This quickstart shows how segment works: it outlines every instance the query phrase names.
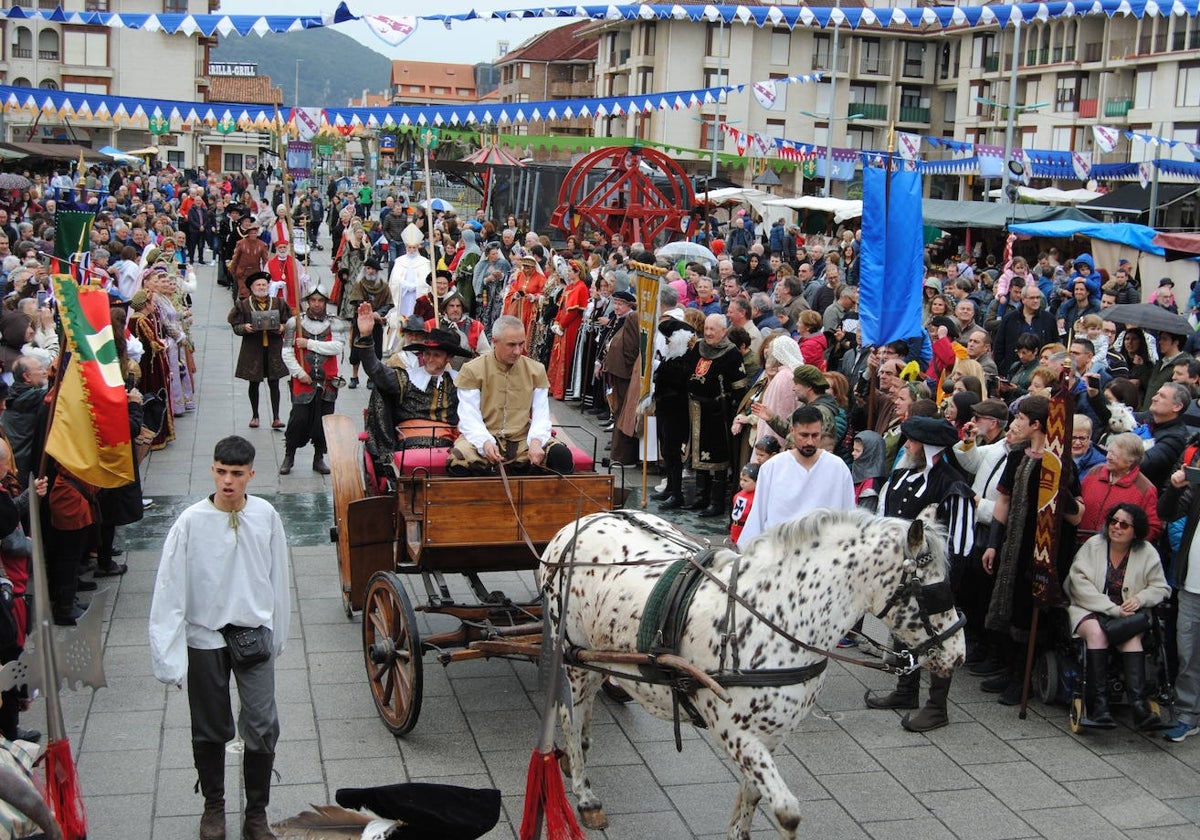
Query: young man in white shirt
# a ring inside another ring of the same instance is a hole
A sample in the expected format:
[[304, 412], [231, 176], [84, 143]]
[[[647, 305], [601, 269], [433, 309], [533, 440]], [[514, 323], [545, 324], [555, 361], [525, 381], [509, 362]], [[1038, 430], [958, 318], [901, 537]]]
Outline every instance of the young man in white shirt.
[[[212, 469], [216, 493], [186, 509], [173, 525], [164, 544], [150, 614], [149, 635], [155, 677], [180, 688], [187, 679], [194, 759], [205, 804], [199, 835], [202, 840], [222, 840], [226, 837], [224, 802], [225, 744], [236, 736], [229, 692], [231, 671], [237, 682], [239, 701], [238, 730], [245, 744], [244, 771], [246, 798], [243, 840], [273, 839], [266, 817], [275, 749], [280, 730], [275, 698], [274, 661], [283, 652], [290, 625], [288, 551], [281, 518], [269, 503], [245, 492], [254, 474], [255, 447], [243, 438], [231, 435], [216, 444]], [[270, 653], [264, 661], [235, 668], [223, 629], [230, 628], [258, 628]]]

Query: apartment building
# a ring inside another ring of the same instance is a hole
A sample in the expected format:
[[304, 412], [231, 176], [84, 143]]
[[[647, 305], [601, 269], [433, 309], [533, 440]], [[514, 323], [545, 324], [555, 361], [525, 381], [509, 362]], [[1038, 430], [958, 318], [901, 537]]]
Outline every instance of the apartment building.
[[[594, 26], [588, 21], [578, 21], [534, 36], [496, 61], [494, 65], [501, 75], [497, 96], [501, 102], [525, 102], [588, 98], [595, 95], [595, 77], [598, 40], [590, 31]], [[516, 134], [591, 136], [594, 126], [593, 120], [585, 118], [539, 120], [512, 128]], [[553, 159], [556, 153], [548, 152], [542, 159]]]
[[[733, 153], [733, 144], [715, 125], [725, 121], [740, 130], [849, 150], [883, 150], [889, 129], [976, 144], [1004, 146], [1015, 31], [1012, 27], [911, 30], [872, 28], [848, 29], [834, 30], [775, 28], [672, 20], [595, 22], [589, 31], [597, 37], [596, 95], [618, 95], [681, 90], [774, 79], [819, 71], [827, 75], [823, 83], [785, 85], [771, 110], [761, 106], [749, 91], [730, 95], [725, 102], [687, 111], [662, 111], [597, 120], [598, 136], [630, 136], [700, 150], [695, 168], [707, 167], [709, 149]], [[1060, 153], [1042, 156], [1033, 171], [1035, 186], [1080, 186], [1062, 153], [1093, 151], [1092, 127], [1098, 124], [1191, 143], [1200, 142], [1200, 24], [1198, 18], [1087, 16], [1022, 26], [1017, 84], [1014, 146]], [[929, 159], [947, 159], [945, 171], [926, 180], [932, 197], [980, 198], [985, 186], [973, 169], [948, 163], [958, 155], [924, 146]], [[1164, 157], [1193, 160], [1183, 144], [1172, 149], [1123, 138], [1111, 154], [1094, 154], [1096, 163], [1120, 163]], [[784, 174], [784, 189], [814, 193], [823, 185], [824, 160], [820, 160], [816, 184], [802, 182], [799, 173]], [[845, 196], [848, 184], [835, 179], [831, 193]], [[834, 179], [847, 173], [848, 163], [835, 163]], [[729, 177], [749, 181], [749, 172], [733, 171]]]
[[[0, 21], [0, 80], [15, 86], [194, 102], [205, 100], [207, 53], [216, 40], [157, 32], [77, 25], [31, 19]], [[99, 120], [37, 120], [30, 115], [14, 114], [5, 121], [5, 140], [24, 142], [69, 142], [96, 149], [107, 145], [127, 149], [158, 145], [162, 159], [178, 167], [191, 166], [198, 158], [193, 126], [184, 126], [163, 135], [153, 135], [144, 128], [133, 128]], [[78, 0], [40, 0], [27, 4], [46, 11], [61, 6], [67, 13], [89, 11], [140, 13], [198, 14], [216, 11], [218, 0]]]

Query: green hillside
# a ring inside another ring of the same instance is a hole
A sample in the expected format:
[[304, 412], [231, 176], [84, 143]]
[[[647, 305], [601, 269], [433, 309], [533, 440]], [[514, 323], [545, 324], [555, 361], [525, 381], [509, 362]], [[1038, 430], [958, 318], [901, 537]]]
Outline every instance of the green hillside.
[[260, 75], [269, 75], [273, 83], [282, 88], [285, 105], [295, 104], [296, 59], [300, 59], [300, 105], [311, 107], [344, 107], [352, 97], [360, 97], [364, 89], [377, 93], [387, 91], [390, 81], [391, 63], [389, 59], [332, 28], [320, 28], [284, 34], [270, 34], [261, 38], [255, 36], [222, 38], [209, 57], [211, 61], [257, 62]]

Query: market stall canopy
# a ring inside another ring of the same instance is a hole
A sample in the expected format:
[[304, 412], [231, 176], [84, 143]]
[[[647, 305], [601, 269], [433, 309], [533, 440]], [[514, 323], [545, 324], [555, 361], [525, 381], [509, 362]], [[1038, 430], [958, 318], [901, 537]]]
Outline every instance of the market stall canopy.
[[[1034, 189], [1020, 185], [1018, 192], [1019, 198], [1045, 204], [1078, 204], [1094, 200], [1105, 194], [1087, 189], [1063, 190], [1052, 188]], [[996, 198], [1003, 198], [1003, 189], [994, 189], [989, 192], [989, 196]]]
[[1153, 239], [1153, 244], [1165, 250], [1167, 261], [1192, 258], [1200, 256], [1200, 233], [1189, 233], [1174, 232], [1170, 233], [1157, 233]]
[[925, 199], [923, 203], [924, 224], [941, 228], [985, 228], [1004, 229], [1012, 223], [1038, 222], [1060, 219], [1092, 223], [1094, 219], [1075, 208], [946, 200], [940, 199]]
[[835, 222], [840, 222], [850, 219], [861, 217], [863, 204], [862, 200], [847, 200], [814, 196], [798, 196], [793, 198], [774, 198], [763, 203], [768, 207], [786, 207], [796, 210], [804, 210], [829, 213], [833, 215]]
[[[1152, 187], [1142, 187], [1139, 182], [1125, 185], [1102, 196], [1079, 206], [1081, 210], [1095, 213], [1140, 215], [1149, 211]], [[1197, 185], [1159, 183], [1157, 201], [1160, 208], [1200, 189]]]
[[707, 193], [697, 191], [697, 199], [703, 199], [706, 195], [709, 202], [717, 206], [722, 206], [727, 202], [748, 204], [756, 214], [761, 215], [764, 219], [768, 219], [770, 210], [766, 203], [777, 198], [771, 194], [758, 189], [735, 187], [715, 189]]
[[111, 158], [118, 163], [130, 163], [139, 164], [143, 162], [139, 157], [122, 151], [111, 146], [104, 146], [99, 149], [98, 152]]
[[40, 158], [54, 160], [77, 161], [82, 155], [85, 161], [99, 162], [105, 158], [96, 150], [73, 144], [60, 144], [31, 142], [27, 143], [10, 142], [0, 144], [0, 150], [5, 150], [19, 152], [31, 158]]

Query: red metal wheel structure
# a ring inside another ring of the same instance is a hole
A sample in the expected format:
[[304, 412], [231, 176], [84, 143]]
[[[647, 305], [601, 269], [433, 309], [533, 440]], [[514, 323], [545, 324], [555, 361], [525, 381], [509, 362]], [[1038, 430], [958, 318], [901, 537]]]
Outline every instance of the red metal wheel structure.
[[[693, 211], [696, 199], [688, 176], [674, 159], [658, 150], [636, 147], [603, 147], [583, 157], [570, 169], [560, 189], [558, 205], [550, 218], [551, 224], [569, 235], [599, 230], [607, 241], [614, 234], [620, 234], [626, 242], [654, 243], [662, 234], [668, 240], [682, 234], [681, 222]], [[650, 172], [640, 165], [645, 162]]]

